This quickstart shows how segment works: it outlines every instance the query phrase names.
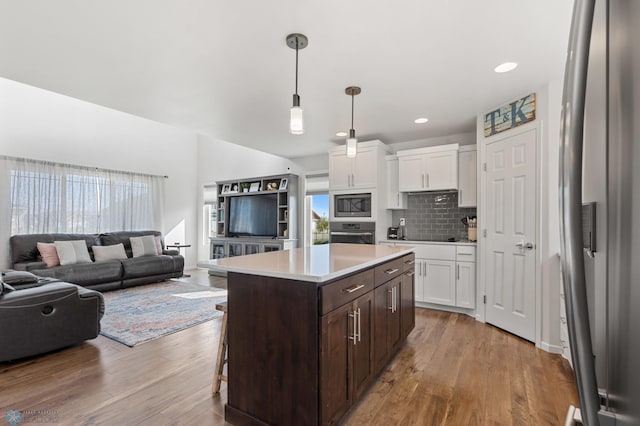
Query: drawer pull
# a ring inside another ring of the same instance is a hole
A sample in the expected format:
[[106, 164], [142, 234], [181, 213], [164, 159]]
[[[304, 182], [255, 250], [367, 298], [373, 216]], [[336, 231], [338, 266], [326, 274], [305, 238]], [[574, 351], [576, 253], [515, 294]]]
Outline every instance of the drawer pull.
[[411, 265], [415, 263], [415, 261], [413, 260], [408, 260], [404, 262], [407, 265]]
[[413, 270], [412, 270], [405, 272], [404, 276], [405, 275], [407, 276], [411, 276], [415, 275], [415, 271]]
[[474, 255], [471, 253], [457, 253], [457, 255], [472, 256]]
[[391, 269], [389, 269], [384, 271], [386, 274], [391, 275], [397, 272], [398, 272], [399, 269], [395, 268]]
[[343, 289], [343, 292], [350, 293], [352, 293], [365, 287], [365, 285], [364, 284], [360, 284], [355, 286]]

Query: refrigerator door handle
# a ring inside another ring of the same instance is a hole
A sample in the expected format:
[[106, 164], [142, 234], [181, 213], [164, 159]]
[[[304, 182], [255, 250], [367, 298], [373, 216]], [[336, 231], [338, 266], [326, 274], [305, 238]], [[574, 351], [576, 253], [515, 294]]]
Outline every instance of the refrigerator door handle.
[[589, 323], [582, 239], [582, 219], [581, 215], [583, 134], [585, 99], [590, 46], [595, 4], [595, 0], [582, 0], [574, 3], [565, 72], [562, 103], [559, 183], [562, 268], [570, 346], [575, 368], [582, 417], [585, 425], [599, 425], [598, 412], [600, 408]]

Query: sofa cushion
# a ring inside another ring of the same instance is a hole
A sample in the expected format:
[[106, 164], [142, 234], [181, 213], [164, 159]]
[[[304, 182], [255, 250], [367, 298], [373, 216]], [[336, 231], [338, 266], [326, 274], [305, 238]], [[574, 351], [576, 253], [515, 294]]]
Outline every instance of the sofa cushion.
[[64, 281], [85, 286], [108, 282], [119, 281], [122, 277], [122, 265], [120, 260], [114, 260], [112, 261], [64, 265], [57, 267], [38, 270], [32, 270], [33, 273], [40, 276], [55, 278]]
[[124, 247], [122, 243], [113, 245], [105, 246], [96, 246], [92, 247], [93, 252], [94, 256], [96, 262], [102, 261], [126, 259], [127, 257]]
[[98, 234], [72, 234], [54, 233], [52, 234], [33, 234], [15, 235], [10, 237], [11, 264], [30, 262], [36, 262], [40, 261], [40, 255], [37, 248], [37, 242], [53, 243], [55, 241], [85, 240], [87, 247], [98, 245], [102, 245]]
[[149, 236], [131, 237], [130, 239], [132, 250], [132, 257], [150, 256], [154, 256], [159, 254], [156, 247], [155, 239], [153, 235], [147, 235]]
[[38, 283], [38, 277], [31, 272], [23, 271], [18, 271], [8, 270], [1, 273], [2, 281], [7, 284], [14, 285], [29, 284], [33, 284]]
[[72, 241], [54, 241], [55, 245], [61, 265], [67, 265], [92, 262], [88, 249], [84, 240], [76, 240]]
[[133, 257], [131, 246], [130, 238], [133, 237], [149, 235], [158, 236], [162, 239], [162, 234], [157, 231], [153, 231], [148, 230], [144, 231], [128, 231], [112, 232], [100, 234], [100, 245], [112, 245], [120, 243], [123, 243], [126, 253], [129, 258]]
[[47, 267], [54, 267], [60, 265], [60, 260], [54, 243], [49, 243], [37, 242], [37, 248], [40, 254], [42, 261], [46, 263]]
[[161, 255], [156, 256], [147, 256], [121, 260], [123, 267], [123, 279], [137, 278], [140, 277], [174, 273], [174, 262], [172, 256]]

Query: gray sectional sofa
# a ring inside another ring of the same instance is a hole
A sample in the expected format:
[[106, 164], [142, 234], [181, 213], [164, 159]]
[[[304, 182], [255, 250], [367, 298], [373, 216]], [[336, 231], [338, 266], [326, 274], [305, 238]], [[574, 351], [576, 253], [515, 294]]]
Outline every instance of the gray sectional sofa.
[[[15, 235], [10, 238], [12, 268], [19, 271], [27, 271], [42, 277], [48, 277], [100, 291], [105, 291], [158, 282], [171, 278], [177, 278], [183, 276], [184, 258], [175, 250], [166, 250], [162, 240], [163, 255], [133, 257], [131, 245], [129, 238], [148, 235], [161, 236], [161, 232], [153, 231], [131, 231], [129, 232], [114, 232], [98, 234], [37, 234]], [[37, 246], [38, 242], [51, 243], [58, 241], [71, 241], [82, 240], [86, 242], [90, 257], [94, 260], [92, 246], [105, 246], [123, 243], [128, 259], [114, 260], [56, 266], [50, 268], [41, 260]]]

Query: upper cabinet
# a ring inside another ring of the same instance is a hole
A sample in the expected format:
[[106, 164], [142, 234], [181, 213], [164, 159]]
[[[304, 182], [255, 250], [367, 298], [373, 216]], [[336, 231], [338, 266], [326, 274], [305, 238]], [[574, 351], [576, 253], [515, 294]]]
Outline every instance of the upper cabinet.
[[477, 154], [476, 145], [461, 146], [458, 155], [458, 207], [477, 207]]
[[358, 143], [358, 148], [356, 157], [350, 158], [346, 156], [346, 150], [344, 146], [340, 146], [332, 149], [329, 153], [329, 184], [330, 190], [345, 190], [365, 188], [375, 188], [378, 186], [380, 157], [386, 153], [384, 149], [385, 145], [378, 141], [371, 141]]
[[400, 151], [397, 152], [399, 167], [398, 180], [399, 192], [433, 191], [438, 190], [458, 189], [458, 144], [449, 144], [440, 146]]
[[397, 155], [388, 155], [384, 158], [386, 159], [387, 175], [387, 209], [408, 209], [408, 197], [406, 193], [400, 192], [399, 187], [399, 161]]

